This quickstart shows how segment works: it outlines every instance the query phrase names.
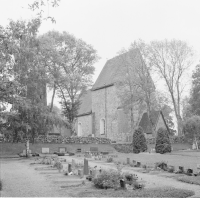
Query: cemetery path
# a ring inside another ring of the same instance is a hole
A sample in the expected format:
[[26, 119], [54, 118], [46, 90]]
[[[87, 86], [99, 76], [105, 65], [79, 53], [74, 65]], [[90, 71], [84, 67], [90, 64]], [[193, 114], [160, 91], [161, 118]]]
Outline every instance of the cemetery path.
[[33, 167], [30, 167], [30, 160], [8, 159], [1, 159], [0, 166], [0, 177], [2, 181], [3, 185], [3, 189], [0, 193], [0, 197], [61, 197], [65, 196], [67, 197], [66, 191], [64, 192], [57, 186], [48, 180], [45, 176], [40, 174], [36, 171], [35, 171]]
[[[128, 167], [124, 167], [123, 170], [123, 172], [129, 172], [135, 174], [137, 174], [138, 177], [140, 182], [144, 183], [147, 188], [164, 187], [171, 187], [183, 189], [191, 190], [195, 192], [194, 198], [200, 198], [200, 186], [198, 185], [181, 182], [176, 180], [172, 178], [163, 177], [162, 175], [154, 175], [145, 173], [137, 172], [138, 171], [133, 169], [135, 168]], [[115, 165], [112, 163], [107, 163], [100, 161], [90, 161], [89, 159], [89, 165], [90, 167], [94, 167], [97, 166], [97, 168], [110, 169], [116, 169]], [[70, 158], [70, 160], [74, 159], [76, 162], [80, 162], [84, 160], [82, 159], [71, 157], [65, 157], [68, 161]]]

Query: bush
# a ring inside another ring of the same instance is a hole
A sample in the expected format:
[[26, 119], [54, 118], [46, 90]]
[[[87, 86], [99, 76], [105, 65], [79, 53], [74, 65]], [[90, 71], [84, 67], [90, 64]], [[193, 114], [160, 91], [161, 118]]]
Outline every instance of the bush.
[[169, 137], [167, 130], [163, 129], [164, 128], [159, 128], [157, 132], [156, 142], [155, 149], [156, 153], [165, 154], [163, 153], [171, 152], [171, 145]]
[[139, 127], [135, 129], [133, 136], [133, 143], [132, 141], [133, 148], [133, 153], [137, 153], [144, 152], [147, 150], [147, 144], [146, 140], [142, 127]]
[[93, 179], [93, 182], [96, 188], [99, 188], [104, 189], [118, 187], [119, 185], [119, 180], [123, 178], [122, 177], [120, 173], [116, 171], [111, 170], [109, 171], [105, 171], [105, 170], [99, 175], [98, 176], [98, 177]]
[[108, 157], [107, 160], [108, 164], [109, 163], [113, 162], [113, 158], [112, 157]]

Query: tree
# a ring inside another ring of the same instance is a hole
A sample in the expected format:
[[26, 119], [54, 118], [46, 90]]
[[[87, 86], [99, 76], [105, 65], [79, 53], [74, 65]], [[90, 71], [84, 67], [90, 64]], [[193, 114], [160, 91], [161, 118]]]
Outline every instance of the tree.
[[136, 128], [133, 134], [133, 141], [132, 143], [133, 147], [133, 151], [134, 153], [138, 153], [143, 152], [147, 150], [147, 144], [146, 140], [142, 127], [137, 127], [139, 128]]
[[[74, 37], [74, 36], [69, 34], [65, 32], [61, 33], [55, 31], [51, 31], [41, 37], [41, 41], [46, 47], [43, 52], [47, 58], [45, 63], [47, 66], [49, 74], [53, 82], [54, 93], [55, 94], [55, 90], [61, 100], [61, 103], [63, 108], [63, 112], [71, 125], [71, 130], [73, 130], [74, 118], [77, 114], [77, 110], [79, 107], [79, 100], [81, 95], [87, 87], [92, 85], [92, 75], [94, 72], [94, 64], [98, 59], [97, 52], [93, 48], [93, 47], [87, 44], [83, 41]], [[53, 96], [52, 99], [53, 102]]]
[[182, 94], [184, 87], [185, 75], [187, 72], [187, 70], [191, 65], [192, 60], [193, 52], [191, 48], [186, 42], [178, 40], [174, 40], [168, 41], [169, 40], [165, 40], [163, 41], [154, 41], [150, 43], [149, 48], [149, 60], [150, 64], [154, 67], [159, 75], [164, 81], [166, 85], [171, 98], [175, 114], [177, 120], [178, 130], [178, 135], [181, 135], [182, 131], [182, 127], [181, 104]]
[[164, 128], [159, 128], [157, 132], [156, 140], [155, 149], [156, 153], [160, 153], [163, 154], [169, 152], [171, 152], [171, 145], [169, 137], [167, 130], [163, 129]]
[[170, 104], [169, 98], [167, 97], [165, 93], [158, 91], [156, 91], [155, 94], [156, 95], [156, 99], [153, 106], [153, 109], [160, 111], [162, 111], [164, 117], [167, 125], [169, 129], [169, 135], [175, 135], [176, 131], [175, 129], [174, 131], [174, 125], [173, 118], [172, 114], [173, 110], [169, 104]]
[[183, 130], [184, 135], [188, 138], [191, 138], [196, 146], [197, 150], [199, 148], [198, 143], [200, 140], [200, 116], [195, 115], [191, 117], [184, 123]]
[[124, 51], [126, 50], [120, 51], [121, 55], [119, 56], [120, 60], [121, 67], [118, 72], [118, 80], [116, 84], [118, 88], [118, 93], [117, 93], [120, 99], [123, 109], [130, 111], [131, 130], [134, 130], [134, 127], [138, 125], [137, 124], [139, 121], [139, 116], [138, 117], [138, 118], [134, 118], [134, 112], [138, 112], [138, 116], [139, 115], [145, 110], [146, 108], [149, 116], [150, 115], [152, 99], [153, 99], [153, 93], [155, 89], [153, 82], [151, 78], [149, 70], [146, 65], [140, 52], [137, 47], [131, 47], [133, 48], [128, 51]]
[[200, 65], [199, 63], [196, 67], [196, 69], [193, 73], [192, 78], [192, 84], [191, 97], [189, 101], [189, 102], [191, 106], [191, 110], [192, 114], [194, 114], [195, 116], [195, 114], [200, 116]]

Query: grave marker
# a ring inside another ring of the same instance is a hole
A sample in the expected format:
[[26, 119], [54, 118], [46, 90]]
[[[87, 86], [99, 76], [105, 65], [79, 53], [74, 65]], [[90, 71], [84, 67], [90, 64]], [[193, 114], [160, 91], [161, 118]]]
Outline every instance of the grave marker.
[[200, 169], [200, 164], [197, 164], [197, 169]]
[[49, 154], [49, 148], [42, 148], [42, 153], [45, 154]]
[[68, 164], [68, 171], [69, 173], [72, 172], [72, 165], [70, 164]]
[[75, 161], [76, 160], [72, 159], [72, 169], [75, 169]]
[[84, 159], [84, 175], [88, 175], [89, 172], [88, 161], [87, 159]]
[[66, 153], [66, 147], [59, 147], [59, 153]]
[[127, 164], [130, 164], [130, 158], [127, 158]]

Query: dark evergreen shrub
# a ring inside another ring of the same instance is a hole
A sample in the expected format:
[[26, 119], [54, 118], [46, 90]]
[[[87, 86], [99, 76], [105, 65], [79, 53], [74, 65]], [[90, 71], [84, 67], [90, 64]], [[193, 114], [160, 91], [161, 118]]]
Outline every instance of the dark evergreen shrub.
[[135, 129], [133, 136], [133, 143], [132, 141], [133, 148], [133, 153], [137, 153], [144, 152], [147, 150], [147, 144], [146, 140], [142, 127], [139, 127]]
[[156, 153], [160, 153], [163, 154], [169, 152], [171, 152], [171, 145], [168, 133], [168, 131], [162, 128], [159, 128], [157, 132], [156, 142], [155, 149]]

